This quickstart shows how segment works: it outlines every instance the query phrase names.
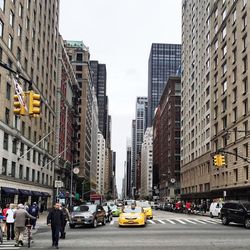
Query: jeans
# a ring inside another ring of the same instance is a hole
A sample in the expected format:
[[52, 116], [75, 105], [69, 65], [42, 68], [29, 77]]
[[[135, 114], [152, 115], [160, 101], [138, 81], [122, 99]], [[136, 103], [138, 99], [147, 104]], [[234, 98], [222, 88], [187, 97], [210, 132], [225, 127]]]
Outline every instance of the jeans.
[[54, 246], [58, 246], [59, 239], [60, 227], [61, 226], [53, 226], [51, 227], [52, 231], [52, 243]]
[[6, 223], [7, 227], [7, 240], [10, 240], [10, 238], [14, 240], [15, 235], [14, 232], [14, 223]]

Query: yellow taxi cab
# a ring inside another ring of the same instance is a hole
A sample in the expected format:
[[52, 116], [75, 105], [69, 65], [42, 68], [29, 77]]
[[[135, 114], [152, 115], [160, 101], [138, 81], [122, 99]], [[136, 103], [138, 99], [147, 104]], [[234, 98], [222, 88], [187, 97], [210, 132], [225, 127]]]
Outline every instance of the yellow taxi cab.
[[145, 226], [146, 222], [147, 219], [142, 207], [137, 207], [133, 205], [131, 205], [131, 206], [123, 208], [122, 212], [120, 215], [118, 220], [119, 226]]
[[136, 201], [136, 205], [143, 208], [145, 214], [147, 219], [153, 219], [153, 213], [151, 205], [146, 201]]

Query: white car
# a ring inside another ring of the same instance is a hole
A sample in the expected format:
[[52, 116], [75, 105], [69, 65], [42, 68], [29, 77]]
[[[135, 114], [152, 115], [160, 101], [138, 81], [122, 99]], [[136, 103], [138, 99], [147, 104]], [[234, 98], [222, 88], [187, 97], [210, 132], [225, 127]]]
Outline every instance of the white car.
[[220, 212], [223, 205], [223, 202], [214, 202], [212, 203], [211, 203], [209, 211], [210, 212], [210, 216], [211, 218], [216, 217], [220, 218]]

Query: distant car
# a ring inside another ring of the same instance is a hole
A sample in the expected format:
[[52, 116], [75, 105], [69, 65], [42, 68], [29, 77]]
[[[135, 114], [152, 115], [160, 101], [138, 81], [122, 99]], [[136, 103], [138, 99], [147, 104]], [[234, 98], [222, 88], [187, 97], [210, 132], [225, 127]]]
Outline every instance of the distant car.
[[135, 200], [124, 200], [124, 205], [127, 206], [132, 206], [130, 205], [135, 204]]
[[102, 225], [105, 225], [106, 223], [106, 213], [102, 206], [95, 204], [85, 204], [83, 205], [75, 206], [74, 205], [73, 210], [70, 215], [71, 215], [70, 225], [69, 223], [70, 228], [75, 228], [75, 226], [80, 225], [89, 225], [95, 228], [96, 226], [97, 228], [98, 223], [102, 223]]
[[211, 218], [216, 217], [220, 218], [221, 214], [221, 209], [224, 203], [222, 202], [212, 202], [210, 206], [210, 207], [209, 211], [210, 215]]
[[147, 219], [153, 219], [153, 213], [151, 205], [148, 201], [136, 201], [136, 206], [142, 207], [144, 211], [144, 212], [146, 215]]
[[147, 219], [142, 207], [135, 207], [127, 206], [129, 207], [125, 207], [120, 215], [118, 220], [119, 226], [145, 226], [146, 222]]
[[106, 214], [106, 222], [108, 222], [112, 221], [113, 215], [112, 217], [112, 212], [111, 208], [107, 205], [103, 206], [104, 209]]
[[119, 216], [121, 213], [121, 208], [120, 208], [115, 205], [115, 206], [112, 207], [112, 216], [115, 217], [119, 217]]
[[225, 203], [221, 209], [221, 217], [222, 223], [223, 225], [227, 225], [231, 222], [242, 224], [248, 229], [250, 229], [250, 202], [238, 201], [233, 201], [229, 202], [225, 202]]

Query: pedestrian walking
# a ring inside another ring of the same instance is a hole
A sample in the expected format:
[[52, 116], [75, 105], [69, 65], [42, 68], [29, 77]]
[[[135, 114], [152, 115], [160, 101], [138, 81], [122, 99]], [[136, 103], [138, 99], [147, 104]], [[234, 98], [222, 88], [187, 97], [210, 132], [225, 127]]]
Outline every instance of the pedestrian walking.
[[31, 224], [33, 228], [34, 229], [35, 229], [37, 218], [39, 218], [39, 210], [38, 206], [36, 202], [35, 201], [29, 209], [29, 214], [31, 214], [34, 218], [35, 216], [35, 219], [31, 219]]
[[60, 203], [56, 203], [54, 206], [54, 207], [49, 213], [47, 217], [47, 225], [50, 226], [51, 226], [52, 234], [52, 247], [54, 247], [57, 249], [59, 249], [58, 242], [59, 244], [59, 236], [61, 228], [63, 224], [64, 218], [62, 210], [60, 208]]
[[6, 213], [6, 219], [7, 235], [7, 240], [14, 240], [15, 235], [14, 232], [14, 214], [15, 210], [14, 208], [14, 204], [11, 204], [9, 208]]
[[65, 239], [66, 234], [65, 229], [67, 222], [68, 221], [70, 220], [70, 216], [69, 211], [66, 207], [65, 204], [62, 204], [61, 209], [63, 213], [63, 221], [61, 229], [61, 234], [60, 238], [63, 239]]
[[17, 209], [14, 214], [15, 222], [15, 237], [16, 243], [15, 245], [16, 247], [23, 246], [23, 237], [25, 230], [26, 219], [28, 218], [32, 219], [36, 219], [37, 218], [33, 216], [28, 213], [25, 208], [23, 204], [18, 204]]
[[6, 219], [6, 215], [7, 211], [9, 208], [9, 204], [6, 204], [5, 208], [2, 210], [3, 221], [2, 224], [3, 222], [2, 231], [3, 235], [6, 235], [7, 233]]

